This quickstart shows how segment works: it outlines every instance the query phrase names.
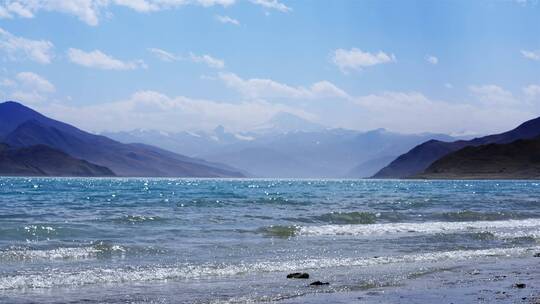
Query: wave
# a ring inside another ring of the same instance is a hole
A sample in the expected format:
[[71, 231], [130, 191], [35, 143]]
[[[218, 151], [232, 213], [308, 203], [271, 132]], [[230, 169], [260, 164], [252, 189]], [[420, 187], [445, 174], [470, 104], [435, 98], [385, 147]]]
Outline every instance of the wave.
[[287, 238], [292, 237], [296, 235], [300, 227], [301, 226], [291, 226], [277, 225], [273, 225], [271, 226], [262, 228], [257, 231], [260, 232], [264, 234], [272, 237]]
[[[399, 234], [427, 234], [469, 232], [475, 232], [486, 238], [540, 238], [540, 231], [529, 231], [532, 229], [540, 229], [540, 219], [527, 219], [525, 220], [487, 221], [449, 222], [425, 222], [365, 224], [357, 225], [352, 224], [338, 225], [304, 226], [296, 225], [274, 225], [259, 229], [258, 232], [265, 234], [269, 236], [287, 238], [297, 236], [337, 236], [341, 235], [346, 236], [381, 236]], [[489, 231], [497, 229], [528, 229], [528, 231], [517, 231], [507, 232]]]
[[150, 246], [143, 247], [141, 246], [128, 246], [116, 244], [108, 241], [96, 241], [84, 246], [74, 247], [62, 247], [49, 249], [45, 249], [17, 246], [13, 246], [6, 249], [0, 250], [0, 262], [5, 261], [23, 261], [46, 260], [79, 260], [103, 258], [108, 258], [112, 256], [140, 255], [143, 254], [161, 254], [166, 253], [166, 249]]
[[355, 211], [357, 212], [333, 212], [314, 217], [314, 219], [319, 221], [326, 222], [334, 224], [372, 224], [376, 222], [377, 218], [380, 214], [369, 212], [361, 212]]
[[47, 250], [20, 248], [11, 248], [7, 250], [0, 251], [0, 261], [5, 260], [38, 260], [36, 259], [44, 260], [67, 259], [86, 259], [91, 257], [95, 257], [100, 251], [94, 248], [90, 247], [74, 247], [72, 248], [59, 248]]
[[209, 198], [198, 198], [190, 200], [183, 200], [177, 203], [177, 206], [182, 207], [209, 208], [220, 208], [233, 206], [270, 205], [288, 205], [305, 206], [313, 204], [309, 201], [296, 200], [281, 196], [269, 195], [268, 196], [256, 198], [249, 198], [245, 196], [229, 197], [215, 196], [215, 199]]
[[425, 220], [450, 222], [483, 221], [490, 221], [534, 218], [533, 214], [528, 213], [506, 212], [482, 212], [466, 210], [462, 211], [424, 214], [400, 212], [374, 212], [362, 211], [340, 212], [332, 212], [314, 216], [306, 217], [293, 217], [284, 219], [292, 222], [309, 223], [317, 223], [319, 222], [333, 224], [364, 224], [387, 223], [415, 221], [420, 217]]
[[365, 236], [374, 236], [409, 233], [417, 233], [430, 234], [480, 230], [497, 229], [528, 228], [540, 228], [540, 219], [527, 219], [523, 220], [485, 221], [449, 222], [430, 222], [408, 223], [390, 223], [378, 224], [356, 225], [333, 225], [311, 226], [301, 226], [296, 228], [295, 234], [307, 236], [331, 236], [342, 235]]
[[524, 239], [539, 240], [540, 238], [540, 230], [528, 231], [518, 230], [520, 231], [504, 232], [492, 232], [493, 236], [497, 238], [504, 239]]
[[309, 224], [318, 223], [341, 224], [373, 224], [379, 222], [403, 222], [409, 220], [413, 220], [417, 219], [417, 216], [412, 216], [408, 214], [396, 212], [379, 212], [357, 211], [344, 212], [334, 211], [332, 212], [326, 213], [319, 215], [281, 218], [284, 220], [295, 223], [311, 223]]
[[512, 212], [481, 212], [466, 210], [454, 212], [447, 212], [433, 216], [434, 219], [438, 219], [446, 221], [491, 221], [500, 220], [517, 219], [521, 219], [529, 215], [523, 214]]
[[165, 219], [158, 216], [133, 215], [126, 215], [121, 217], [112, 219], [113, 222], [121, 224], [135, 224], [139, 223], [156, 222], [161, 222], [165, 221]]
[[244, 200], [244, 204], [246, 203], [258, 205], [289, 205], [306, 206], [311, 205], [314, 203], [310, 201], [300, 200], [291, 199], [286, 197], [268, 195], [270, 196], [254, 199], [248, 200]]
[[185, 279], [207, 277], [225, 277], [253, 273], [295, 271], [336, 267], [362, 267], [388, 264], [413, 263], [432, 263], [446, 261], [460, 261], [476, 258], [521, 256], [539, 250], [540, 247], [530, 247], [528, 248], [500, 248], [477, 250], [464, 250], [416, 254], [400, 256], [348, 258], [337, 258], [311, 259], [284, 261], [267, 261], [248, 264], [227, 265], [219, 264], [193, 265], [185, 264], [166, 266], [131, 266], [123, 268], [96, 268], [73, 271], [47, 271], [43, 272], [6, 275], [0, 277], [0, 290], [32, 288], [50, 288], [66, 286], [76, 286], [94, 284], [169, 280], [174, 279]]

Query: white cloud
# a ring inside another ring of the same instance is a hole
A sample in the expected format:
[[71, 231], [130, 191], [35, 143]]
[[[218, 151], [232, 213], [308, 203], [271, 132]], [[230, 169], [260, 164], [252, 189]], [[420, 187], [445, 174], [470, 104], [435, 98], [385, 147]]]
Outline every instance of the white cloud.
[[12, 92], [9, 98], [12, 100], [18, 101], [20, 102], [32, 104], [36, 104], [44, 102], [46, 98], [43, 94], [33, 91], [21, 91], [17, 90], [17, 91]]
[[311, 91], [310, 95], [314, 98], [337, 98], [335, 97], [346, 99], [350, 97], [347, 93], [332, 83], [328, 81], [320, 81], [311, 85], [310, 90]]
[[[361, 96], [353, 96], [326, 81], [316, 83], [308, 87], [296, 86], [280, 83], [270, 79], [244, 79], [232, 73], [220, 73], [219, 76], [226, 85], [238, 91], [248, 100], [299, 100], [320, 98], [326, 102], [333, 98], [340, 102], [338, 107], [314, 107], [310, 104], [294, 103], [311, 112], [317, 120], [326, 125], [364, 130], [383, 127], [399, 132], [414, 133], [430, 131], [451, 134], [485, 134], [507, 130], [516, 126], [520, 123], [537, 116], [538, 111], [532, 102], [521, 102], [510, 92], [495, 85], [471, 86], [472, 99], [464, 102], [457, 102], [432, 99], [418, 92], [385, 92]], [[536, 92], [537, 88], [528, 87], [528, 92]]]
[[11, 89], [11, 92], [8, 98], [26, 103], [39, 103], [45, 101], [50, 94], [55, 92], [56, 90], [55, 86], [45, 78], [33, 72], [21, 72], [16, 75], [15, 76], [14, 80], [8, 79], [3, 80], [0, 85]]
[[32, 12], [29, 9], [19, 2], [14, 2], [7, 4], [7, 5], [6, 9], [11, 12], [12, 12], [20, 16], [21, 17], [28, 18], [32, 18], [34, 17]]
[[191, 53], [190, 54], [189, 58], [194, 62], [199, 63], [203, 63], [212, 68], [214, 68], [221, 69], [225, 67], [225, 64], [223, 60], [213, 57], [207, 54], [202, 55], [198, 55]]
[[486, 105], [491, 106], [497, 106], [506, 105], [510, 106], [518, 104], [518, 100], [514, 98], [512, 93], [498, 86], [494, 85], [483, 85], [479, 86], [470, 86], [469, 89], [476, 98], [480, 101]]
[[477, 104], [471, 103], [460, 103], [431, 99], [418, 92], [383, 92], [383, 93], [357, 97], [355, 102], [359, 107], [358, 112], [347, 113], [342, 119], [349, 121], [349, 126], [361, 124], [361, 127], [369, 129], [383, 126], [391, 130], [409, 133], [426, 132], [424, 131], [447, 133], [463, 133], [490, 134], [511, 129], [526, 120], [530, 119], [535, 116], [527, 107], [516, 107], [515, 105], [493, 106], [481, 103]]
[[16, 16], [26, 18], [32, 18], [40, 11], [58, 12], [74, 16], [89, 25], [94, 26], [98, 25], [100, 16], [109, 13], [109, 8], [114, 5], [119, 6], [126, 7], [135, 11], [144, 13], [169, 9], [173, 9], [178, 7], [193, 4], [207, 7], [219, 5], [225, 7], [234, 4], [236, 0], [4, 0], [0, 7], [0, 18], [9, 18]]
[[146, 64], [142, 60], [130, 61], [123, 61], [112, 57], [98, 50], [87, 52], [79, 49], [71, 48], [66, 52], [70, 61], [76, 64], [90, 68], [94, 68], [106, 70], [133, 70], [139, 68], [146, 68]]
[[6, 56], [10, 60], [17, 60], [28, 59], [42, 64], [46, 64], [50, 63], [53, 57], [53, 51], [52, 53], [53, 46], [52, 42], [44, 40], [32, 40], [16, 36], [1, 28], [0, 29], [0, 49]]
[[135, 93], [129, 99], [107, 103], [82, 106], [77, 106], [57, 103], [40, 105], [38, 109], [47, 115], [73, 124], [84, 129], [96, 132], [128, 130], [139, 128], [146, 128], [172, 132], [176, 131], [204, 129], [211, 130], [217, 125], [223, 125], [232, 130], [244, 130], [254, 127], [267, 120], [277, 113], [282, 112], [288, 112], [311, 120], [312, 115], [304, 111], [286, 105], [269, 103], [264, 101], [249, 101], [238, 103], [232, 103], [201, 99], [193, 99], [183, 96], [171, 97], [157, 91], [140, 91]]
[[5, 19], [12, 18], [12, 16], [9, 12], [5, 7], [0, 6], [0, 19]]
[[436, 56], [431, 55], [427, 55], [429, 56], [425, 56], [427, 57], [425, 58], [427, 62], [434, 65], [438, 64], [439, 60]]
[[21, 72], [16, 75], [16, 79], [20, 82], [19, 83], [26, 87], [39, 92], [50, 93], [55, 91], [55, 86], [46, 79], [32, 72]]
[[537, 61], [540, 61], [540, 51], [534, 51], [522, 50], [521, 53], [522, 54], [524, 58]]
[[[440, 132], [450, 134], [487, 134], [508, 130], [527, 120], [537, 116], [539, 110], [535, 103], [530, 101], [518, 102], [511, 92], [494, 85], [471, 86], [471, 100], [459, 102], [433, 99], [419, 92], [395, 92], [389, 91], [360, 96], [352, 96], [329, 82], [323, 81], [307, 86], [293, 86], [277, 82], [270, 79], [243, 79], [233, 73], [218, 73], [219, 79], [243, 95], [243, 102], [228, 102], [204, 99], [194, 99], [182, 96], [172, 97], [156, 91], [138, 91], [125, 100], [82, 106], [58, 103], [42, 103], [35, 106], [42, 112], [55, 118], [71, 123], [88, 130], [97, 132], [107, 130], [116, 131], [140, 128], [148, 128], [169, 131], [204, 129], [209, 130], [220, 124], [235, 132], [248, 130], [266, 121], [279, 112], [287, 112], [331, 126], [365, 130], [382, 127], [392, 130], [406, 133], [431, 132]], [[322, 107], [315, 107], [310, 103], [288, 103], [289, 100], [317, 99], [327, 101], [333, 98], [340, 102], [340, 107], [333, 107], [331, 102]], [[540, 96], [540, 85], [531, 85], [523, 88], [523, 96]], [[31, 91], [19, 91], [28, 95], [23, 98], [39, 98], [44, 96]]]
[[387, 54], [384, 52], [380, 51], [377, 53], [373, 53], [365, 52], [357, 48], [353, 48], [349, 50], [342, 49], [338, 49], [333, 52], [332, 61], [341, 71], [345, 73], [351, 70], [360, 70], [363, 68], [380, 64], [395, 62], [397, 60], [393, 54]]
[[163, 61], [169, 62], [176, 61], [180, 59], [179, 57], [171, 53], [161, 49], [157, 48], [150, 48], [149, 51], [159, 59]]
[[257, 5], [259, 5], [265, 8], [278, 10], [278, 11], [286, 13], [292, 10], [291, 8], [282, 3], [277, 0], [251, 0], [251, 2]]
[[[234, 0], [196, 0], [194, 2], [205, 7], [215, 6], [219, 5], [225, 7], [232, 5], [237, 2]], [[155, 0], [158, 1], [173, 3], [175, 2], [177, 3], [184, 2], [184, 3], [187, 1], [177, 0], [164, 0], [166, 1], [160, 0]]]
[[75, 16], [82, 21], [90, 25], [97, 25], [99, 21], [99, 13], [100, 9], [108, 5], [108, 0], [52, 0], [48, 1], [40, 0], [5, 0], [2, 9], [6, 11], [10, 16], [14, 15], [19, 17], [28, 18], [33, 18], [35, 14], [41, 11], [51, 11], [63, 13]]
[[138, 12], [142, 12], [144, 13], [172, 9], [187, 5], [199, 5], [204, 7], [219, 6], [227, 7], [235, 3], [237, 0], [112, 0], [112, 4], [129, 8], [134, 10]]
[[225, 67], [225, 63], [224, 60], [216, 58], [210, 55], [206, 54], [202, 55], [198, 55], [191, 52], [188, 56], [177, 55], [159, 48], [150, 48], [149, 51], [160, 60], [167, 62], [186, 60], [197, 63], [201, 63], [206, 64], [209, 68], [221, 69]]
[[216, 15], [216, 20], [217, 20], [222, 23], [228, 24], [232, 24], [237, 26], [241, 24], [240, 23], [237, 19], [232, 18], [228, 16], [226, 16]]
[[333, 84], [327, 81], [323, 81], [315, 83], [308, 88], [302, 87], [295, 87], [280, 83], [270, 79], [266, 79], [254, 78], [245, 80], [233, 73], [220, 73], [219, 76], [226, 86], [234, 89], [247, 98], [262, 99], [274, 99], [278, 98], [295, 99], [337, 98], [349, 98], [348, 94]]
[[148, 12], [155, 11], [159, 10], [159, 6], [156, 4], [146, 0], [114, 0], [115, 4], [122, 6], [124, 6], [134, 10], [138, 12]]
[[524, 93], [526, 97], [531, 98], [540, 97], [540, 85], [536, 85], [532, 84], [534, 85], [529, 85], [523, 88], [523, 93]]

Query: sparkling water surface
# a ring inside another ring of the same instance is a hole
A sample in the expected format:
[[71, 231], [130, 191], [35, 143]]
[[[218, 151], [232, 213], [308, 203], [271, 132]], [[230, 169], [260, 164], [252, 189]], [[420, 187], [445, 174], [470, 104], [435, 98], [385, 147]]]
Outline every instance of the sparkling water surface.
[[[8, 303], [62, 303], [66, 302], [109, 303], [190, 303], [289, 301], [315, 300], [317, 294], [345, 294], [388, 286], [399, 286], [422, 275], [442, 271], [465, 264], [502, 263], [530, 255], [540, 249], [540, 184], [535, 181], [452, 181], [350, 180], [198, 179], [92, 178], [0, 178], [0, 301]], [[286, 273], [306, 270], [312, 277], [308, 280], [286, 280]], [[314, 280], [329, 281], [330, 285], [318, 288], [307, 286]]]

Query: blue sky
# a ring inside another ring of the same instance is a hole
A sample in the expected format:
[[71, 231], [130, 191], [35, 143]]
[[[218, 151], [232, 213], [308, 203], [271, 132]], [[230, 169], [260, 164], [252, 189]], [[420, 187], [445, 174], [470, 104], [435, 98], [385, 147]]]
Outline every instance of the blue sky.
[[94, 132], [143, 128], [170, 131], [210, 129], [220, 124], [233, 131], [250, 130], [283, 110], [328, 126], [365, 130], [382, 127], [401, 132], [442, 132], [454, 134], [489, 133], [508, 129], [523, 121], [540, 115], [540, 4], [535, 0], [370, 1], [192, 0], [4, 0], [0, 2], [0, 95], [3, 100], [14, 99], [54, 117]]

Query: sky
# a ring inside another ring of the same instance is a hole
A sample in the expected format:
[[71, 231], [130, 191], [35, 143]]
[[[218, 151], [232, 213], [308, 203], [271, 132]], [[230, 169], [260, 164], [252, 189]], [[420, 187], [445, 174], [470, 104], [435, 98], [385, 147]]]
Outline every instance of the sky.
[[0, 99], [18, 101], [47, 115], [92, 132], [150, 129], [172, 132], [187, 130], [210, 130], [221, 124], [230, 131], [247, 131], [263, 124], [277, 113], [287, 112], [326, 126], [360, 130], [383, 128], [402, 133], [437, 132], [455, 135], [486, 134], [507, 130], [526, 120], [540, 116], [540, 3], [536, 0], [451, 0], [429, 1], [342, 0], [298, 1], [276, 0], [0, 0]]

